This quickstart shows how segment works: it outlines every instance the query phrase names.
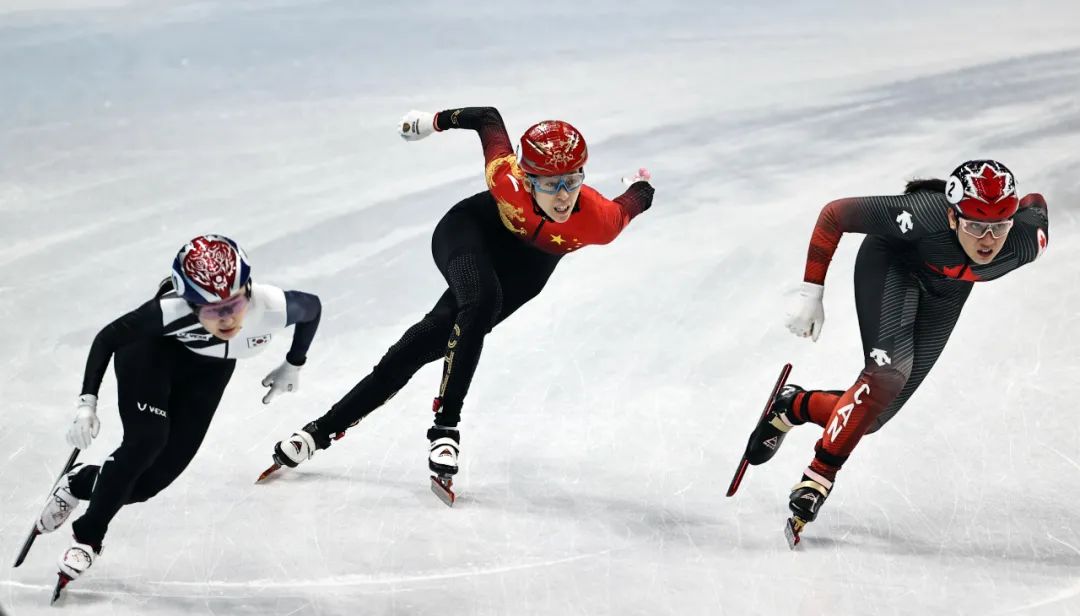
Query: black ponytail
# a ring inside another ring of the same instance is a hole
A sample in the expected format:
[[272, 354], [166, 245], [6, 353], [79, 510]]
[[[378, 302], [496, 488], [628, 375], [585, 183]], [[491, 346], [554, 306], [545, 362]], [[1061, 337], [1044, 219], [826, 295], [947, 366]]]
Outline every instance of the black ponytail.
[[932, 192], [945, 193], [946, 189], [946, 181], [934, 178], [926, 179], [920, 179], [916, 178], [907, 182], [904, 190], [904, 194], [911, 194], [917, 192]]
[[165, 278], [159, 283], [157, 291], [154, 296], [154, 299], [159, 299], [168, 293], [175, 291], [174, 282], [171, 276]]

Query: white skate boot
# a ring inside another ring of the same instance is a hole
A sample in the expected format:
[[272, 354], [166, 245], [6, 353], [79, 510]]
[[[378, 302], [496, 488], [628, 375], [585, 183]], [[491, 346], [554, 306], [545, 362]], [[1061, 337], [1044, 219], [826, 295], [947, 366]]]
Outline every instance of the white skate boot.
[[452, 478], [458, 471], [458, 459], [460, 443], [459, 431], [455, 428], [449, 428], [436, 425], [428, 430], [427, 435], [430, 442], [429, 457], [429, 468], [434, 474], [431, 478], [431, 490], [446, 504], [452, 507], [456, 499], [452, 486]]
[[294, 468], [302, 462], [312, 458], [317, 450], [329, 448], [331, 441], [344, 437], [344, 432], [329, 436], [322, 435], [318, 425], [314, 421], [309, 423], [290, 437], [275, 444], [272, 456], [273, 464], [268, 468], [256, 479], [256, 483], [262, 482], [283, 466]]
[[35, 525], [36, 529], [39, 533], [49, 533], [61, 527], [76, 509], [80, 502], [70, 491], [70, 479], [82, 469], [82, 465], [78, 465], [61, 477], [49, 497]]
[[312, 457], [317, 449], [314, 436], [305, 430], [299, 430], [287, 439], [279, 442], [275, 445], [273, 458], [276, 463], [293, 468]]
[[50, 602], [55, 603], [60, 597], [62, 591], [68, 583], [77, 578], [87, 571], [101, 552], [101, 546], [94, 546], [80, 542], [77, 538], [73, 537], [73, 543], [60, 557], [58, 564], [58, 579]]

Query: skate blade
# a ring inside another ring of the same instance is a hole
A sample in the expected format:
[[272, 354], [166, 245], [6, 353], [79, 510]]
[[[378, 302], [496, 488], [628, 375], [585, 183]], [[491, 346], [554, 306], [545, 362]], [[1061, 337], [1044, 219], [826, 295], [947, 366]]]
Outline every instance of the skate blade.
[[452, 489], [452, 476], [437, 475], [439, 476], [432, 475], [431, 478], [431, 491], [437, 496], [449, 507], [453, 507], [456, 497], [455, 493]]
[[801, 533], [807, 522], [795, 516], [791, 516], [787, 521], [785, 525], [785, 536], [789, 545], [789, 549], [793, 550], [801, 543]]
[[58, 579], [53, 591], [50, 603], [51, 605], [55, 604], [61, 596], [62, 591], [73, 578], [70, 577], [63, 573], [58, 573]]
[[282, 467], [281, 465], [275, 462], [275, 463], [261, 473], [257, 479], [256, 478], [255, 484], [259, 484], [265, 480], [277, 471]]
[[38, 529], [36, 524], [35, 524], [30, 534], [24, 543], [14, 563], [13, 567], [18, 567], [23, 563], [35, 540], [39, 536], [43, 533]]
[[[786, 383], [792, 369], [792, 364], [786, 363], [782, 368], [769, 397], [766, 401], [764, 409], [759, 417], [758, 424], [766, 416], [771, 409], [774, 399], [781, 389]], [[747, 445], [738, 467], [729, 485], [726, 495], [728, 497], [734, 496], [740, 486], [749, 465], [748, 455], [750, 450], [751, 443], [748, 439]], [[755, 431], [751, 431], [751, 439]]]

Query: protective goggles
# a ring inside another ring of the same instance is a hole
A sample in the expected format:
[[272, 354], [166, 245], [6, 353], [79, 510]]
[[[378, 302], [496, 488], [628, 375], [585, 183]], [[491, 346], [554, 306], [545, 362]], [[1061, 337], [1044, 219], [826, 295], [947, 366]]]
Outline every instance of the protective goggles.
[[960, 229], [967, 234], [976, 238], [982, 238], [989, 232], [994, 239], [1000, 239], [1005, 237], [1012, 227], [1015, 222], [1011, 219], [992, 222], [976, 221], [958, 217]]
[[237, 295], [229, 299], [209, 304], [199, 305], [193, 305], [192, 308], [199, 317], [222, 319], [240, 313], [245, 309], [249, 302], [249, 294], [245, 292]]
[[542, 176], [528, 175], [527, 177], [535, 190], [541, 193], [554, 195], [558, 193], [561, 189], [571, 192], [581, 187], [584, 181], [584, 172], [578, 172], [556, 176]]

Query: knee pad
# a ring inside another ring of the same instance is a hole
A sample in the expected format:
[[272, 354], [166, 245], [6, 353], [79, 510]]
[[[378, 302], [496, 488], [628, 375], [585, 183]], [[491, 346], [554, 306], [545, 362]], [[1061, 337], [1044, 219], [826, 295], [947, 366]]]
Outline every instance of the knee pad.
[[869, 386], [868, 396], [880, 405], [883, 410], [901, 391], [910, 376], [909, 372], [889, 367], [872, 366], [864, 369], [859, 379]]

